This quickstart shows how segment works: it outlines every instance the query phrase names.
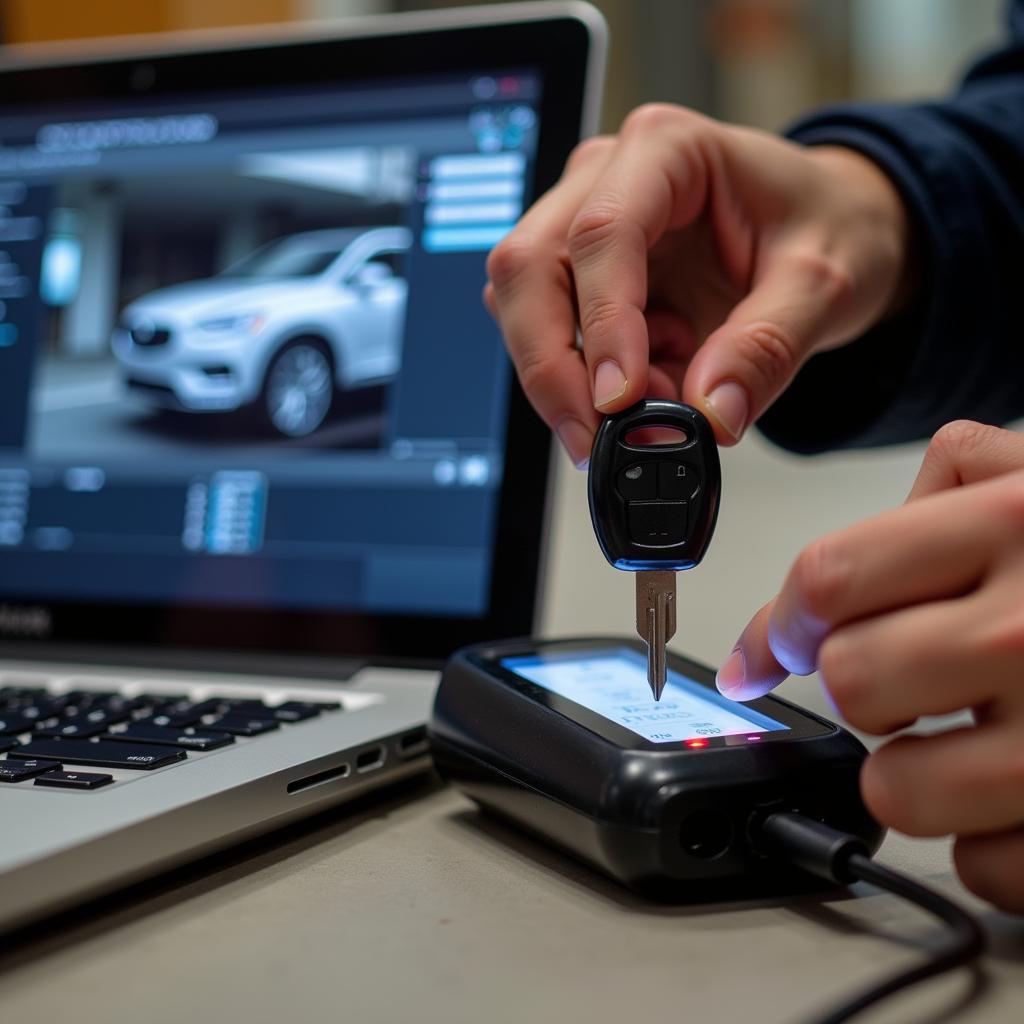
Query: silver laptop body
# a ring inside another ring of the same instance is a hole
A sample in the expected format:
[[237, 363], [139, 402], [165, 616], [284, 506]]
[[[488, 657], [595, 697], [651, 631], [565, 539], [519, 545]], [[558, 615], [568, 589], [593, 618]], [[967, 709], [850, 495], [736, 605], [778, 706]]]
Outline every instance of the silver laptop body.
[[479, 306], [486, 253], [532, 199], [553, 183], [576, 140], [595, 126], [605, 43], [601, 18], [584, 3], [535, 4], [380, 18], [297, 31], [118, 42], [88, 57], [56, 47], [0, 58], [0, 502], [0, 930], [5, 931], [430, 767], [424, 727], [442, 659], [460, 644], [530, 631], [536, 619], [550, 442], [516, 386], [496, 329]]

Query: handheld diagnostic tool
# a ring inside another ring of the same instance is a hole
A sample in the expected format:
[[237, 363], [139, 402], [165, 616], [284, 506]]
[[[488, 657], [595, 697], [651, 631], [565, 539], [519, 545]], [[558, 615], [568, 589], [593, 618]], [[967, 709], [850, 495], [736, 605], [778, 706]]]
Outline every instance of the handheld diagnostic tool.
[[481, 805], [570, 851], [630, 887], [657, 896], [707, 896], [807, 888], [808, 875], [763, 856], [757, 838], [759, 822], [777, 810], [795, 811], [860, 838], [872, 852], [884, 834], [861, 803], [857, 775], [867, 751], [855, 737], [835, 724], [772, 695], [741, 705], [717, 693], [713, 670], [670, 652], [661, 702], [651, 700], [645, 651], [637, 640], [600, 638], [562, 641], [512, 641], [463, 649], [448, 660], [429, 724], [433, 753], [439, 771]]

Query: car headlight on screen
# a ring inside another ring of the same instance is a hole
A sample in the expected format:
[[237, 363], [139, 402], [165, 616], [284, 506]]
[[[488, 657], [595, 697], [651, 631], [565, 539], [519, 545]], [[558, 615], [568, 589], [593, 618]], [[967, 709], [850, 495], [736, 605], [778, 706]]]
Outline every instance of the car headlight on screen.
[[260, 314], [250, 313], [250, 314], [212, 318], [197, 323], [199, 329], [212, 334], [220, 334], [244, 332], [254, 335], [261, 330], [265, 322], [265, 317]]

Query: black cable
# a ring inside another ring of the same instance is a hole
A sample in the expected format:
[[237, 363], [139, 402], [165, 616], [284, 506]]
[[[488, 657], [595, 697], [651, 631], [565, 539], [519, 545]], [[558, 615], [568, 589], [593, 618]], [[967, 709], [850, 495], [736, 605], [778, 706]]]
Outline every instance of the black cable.
[[779, 812], [770, 815], [762, 822], [757, 836], [764, 852], [828, 880], [842, 884], [864, 881], [909, 901], [943, 921], [951, 930], [950, 941], [917, 966], [895, 974], [816, 1019], [814, 1024], [840, 1024], [891, 995], [922, 981], [971, 962], [982, 952], [985, 946], [984, 934], [974, 918], [960, 907], [937, 892], [896, 871], [874, 862], [866, 845], [855, 836], [842, 832], [795, 812]]

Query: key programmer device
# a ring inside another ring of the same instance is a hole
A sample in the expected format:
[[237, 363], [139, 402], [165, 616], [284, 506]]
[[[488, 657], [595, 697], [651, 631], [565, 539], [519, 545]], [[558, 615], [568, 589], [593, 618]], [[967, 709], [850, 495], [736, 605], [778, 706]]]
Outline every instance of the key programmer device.
[[433, 754], [438, 770], [486, 810], [492, 811], [571, 852], [630, 887], [653, 896], [703, 898], [807, 888], [809, 875], [765, 855], [758, 842], [759, 824], [777, 811], [794, 811], [859, 839], [870, 852], [878, 848], [883, 832], [861, 804], [857, 775], [867, 751], [853, 735], [836, 725], [773, 695], [739, 704], [717, 693], [713, 670], [670, 652], [663, 698], [655, 704], [648, 689], [646, 654], [638, 640], [600, 638], [556, 641], [514, 641], [470, 647], [455, 653], [444, 670], [429, 728]]

